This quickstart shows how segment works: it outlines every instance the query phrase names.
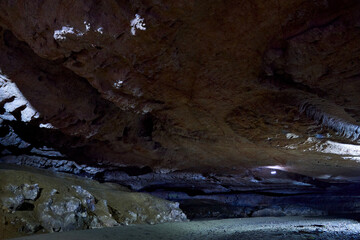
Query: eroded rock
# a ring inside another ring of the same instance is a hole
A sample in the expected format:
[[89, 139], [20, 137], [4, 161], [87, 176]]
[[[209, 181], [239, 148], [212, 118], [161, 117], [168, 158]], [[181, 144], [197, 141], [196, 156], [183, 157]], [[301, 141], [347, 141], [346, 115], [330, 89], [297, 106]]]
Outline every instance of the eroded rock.
[[36, 200], [39, 195], [40, 191], [39, 185], [37, 184], [30, 185], [26, 183], [23, 184], [19, 186], [18, 186], [10, 184], [6, 186], [2, 187], [5, 188], [2, 190], [4, 193], [1, 199], [2, 199], [3, 205], [7, 210], [11, 211], [15, 211], [20, 208], [24, 207], [26, 208], [25, 204], [32, 204], [27, 202], [29, 200], [33, 201]]
[[83, 220], [87, 218], [87, 210], [82, 208], [81, 200], [74, 197], [66, 197], [56, 194], [51, 196], [42, 203], [38, 204], [36, 211], [36, 213], [39, 217], [40, 221], [42, 225], [47, 231], [52, 232], [67, 231], [87, 228]]
[[[9, 228], [14, 229], [12, 234], [16, 236], [28, 233], [34, 233], [40, 231], [55, 232], [115, 226], [121, 224], [149, 223], [153, 224], [157, 223], [177, 221], [186, 221], [186, 216], [180, 209], [178, 203], [174, 203], [154, 197], [144, 193], [139, 193], [131, 192], [127, 189], [117, 185], [109, 184], [101, 184], [93, 180], [80, 178], [65, 174], [61, 175], [33, 169], [4, 169], [0, 168], [0, 177], [1, 189], [0, 193], [1, 203], [1, 211], [6, 220], [7, 224], [4, 223], [0, 224], [0, 230], [3, 228]], [[38, 182], [38, 184], [28, 184], [23, 182]]]
[[92, 222], [91, 220], [90, 228], [110, 227], [116, 226], [120, 224], [113, 218], [113, 217], [107, 204], [107, 201], [103, 199], [102, 199], [97, 202], [94, 212], [96, 216], [94, 216]]

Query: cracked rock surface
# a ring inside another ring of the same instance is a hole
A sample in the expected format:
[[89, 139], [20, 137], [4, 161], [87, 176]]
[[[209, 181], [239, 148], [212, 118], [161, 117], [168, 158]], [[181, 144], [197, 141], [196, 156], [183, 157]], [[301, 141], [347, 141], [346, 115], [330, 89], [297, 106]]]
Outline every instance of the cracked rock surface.
[[53, 173], [32, 168], [8, 167], [1, 165], [0, 172], [0, 204], [1, 208], [0, 237], [2, 239], [36, 233], [51, 232], [60, 232], [74, 230], [89, 229], [141, 223], [147, 223], [151, 224], [186, 220], [186, 216], [179, 208], [179, 203], [171, 202], [154, 197], [144, 193], [131, 192], [126, 188], [118, 185], [106, 183], [102, 184], [93, 180], [75, 177], [67, 174]]

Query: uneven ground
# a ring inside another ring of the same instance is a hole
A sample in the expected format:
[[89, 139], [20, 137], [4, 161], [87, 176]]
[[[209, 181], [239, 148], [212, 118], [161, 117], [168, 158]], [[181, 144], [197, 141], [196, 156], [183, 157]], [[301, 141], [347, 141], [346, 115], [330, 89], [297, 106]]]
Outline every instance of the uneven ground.
[[142, 240], [145, 239], [175, 239], [179, 240], [200, 239], [229, 240], [238, 239], [255, 240], [262, 239], [281, 240], [285, 239], [298, 240], [355, 240], [360, 239], [360, 225], [357, 221], [345, 219], [321, 218], [289, 217], [270, 217], [266, 218], [257, 218], [235, 219], [200, 221], [180, 223], [167, 223], [155, 225], [142, 225], [124, 226], [94, 230], [69, 232], [26, 237], [20, 239], [35, 239], [60, 240], [64, 239], [75, 240], [93, 240], [116, 239]]

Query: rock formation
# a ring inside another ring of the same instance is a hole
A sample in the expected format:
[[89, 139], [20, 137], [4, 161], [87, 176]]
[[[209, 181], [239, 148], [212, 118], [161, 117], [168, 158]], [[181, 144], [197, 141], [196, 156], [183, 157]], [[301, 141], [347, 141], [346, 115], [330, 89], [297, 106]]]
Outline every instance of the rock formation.
[[150, 191], [166, 189], [166, 197], [175, 188], [177, 193], [198, 194], [224, 194], [242, 191], [270, 191], [299, 193], [320, 192], [334, 185], [359, 181], [360, 159], [359, 130], [360, 110], [359, 100], [360, 78], [360, 2], [355, 0], [335, 0], [313, 1], [298, 0], [240, 1], [120, 1], [116, 0], [94, 1], [49, 0], [17, 1], [4, 0], [0, 2], [0, 100], [0, 149], [2, 162], [28, 165], [84, 175], [103, 181], [112, 181], [126, 185], [135, 190]]
[[35, 233], [48, 232], [56, 232], [117, 226], [121, 224], [148, 223], [152, 224], [165, 222], [186, 221], [186, 216], [179, 208], [179, 204], [156, 198], [144, 193], [137, 193], [131, 192], [126, 188], [113, 184], [101, 184], [93, 180], [77, 178], [68, 174], [50, 173], [30, 168], [5, 168], [0, 165], [0, 207], [0, 239]]

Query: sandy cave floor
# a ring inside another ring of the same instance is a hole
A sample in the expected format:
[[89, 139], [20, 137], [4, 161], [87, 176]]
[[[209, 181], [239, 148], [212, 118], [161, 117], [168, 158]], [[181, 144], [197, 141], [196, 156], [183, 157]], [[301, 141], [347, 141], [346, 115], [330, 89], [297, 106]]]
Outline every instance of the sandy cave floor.
[[145, 224], [98, 229], [47, 234], [24, 237], [18, 239], [34, 239], [61, 240], [66, 239], [87, 240], [98, 239], [96, 240], [109, 239], [132, 239], [136, 240], [155, 239], [240, 239], [318, 239], [360, 239], [360, 223], [354, 220], [324, 217], [261, 217], [259, 218], [252, 218], [230, 219], [183, 222], [179, 223], [168, 223], [153, 225], [145, 225]]

